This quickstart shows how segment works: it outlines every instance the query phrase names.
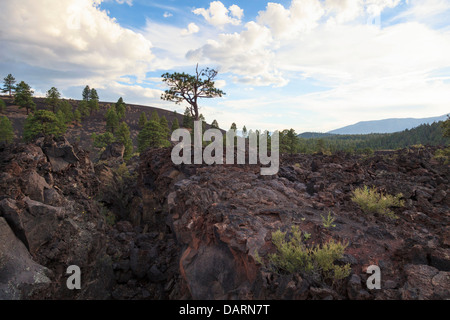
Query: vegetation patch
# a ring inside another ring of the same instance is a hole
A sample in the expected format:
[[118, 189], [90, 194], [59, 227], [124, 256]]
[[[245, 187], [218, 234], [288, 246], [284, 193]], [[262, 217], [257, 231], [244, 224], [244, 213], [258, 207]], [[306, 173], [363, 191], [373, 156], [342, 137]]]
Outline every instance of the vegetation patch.
[[353, 191], [353, 195], [351, 199], [353, 202], [359, 205], [363, 212], [367, 214], [372, 213], [377, 213], [385, 215], [392, 219], [398, 219], [398, 216], [389, 208], [394, 207], [404, 207], [404, 201], [400, 199], [404, 196], [400, 193], [394, 196], [380, 192], [374, 187], [370, 188], [366, 186], [362, 188], [358, 188]]
[[[321, 245], [307, 244], [307, 239], [311, 238], [309, 233], [303, 236], [301, 230], [296, 226], [292, 226], [289, 236], [287, 233], [280, 230], [272, 233], [272, 242], [276, 248], [276, 252], [268, 255], [268, 268], [274, 272], [282, 274], [293, 274], [297, 273], [323, 282], [331, 280], [333, 282], [344, 279], [350, 275], [351, 271], [350, 264], [340, 265], [335, 262], [341, 259], [348, 244], [337, 242], [332, 239]], [[256, 261], [264, 265], [262, 258], [256, 252]]]

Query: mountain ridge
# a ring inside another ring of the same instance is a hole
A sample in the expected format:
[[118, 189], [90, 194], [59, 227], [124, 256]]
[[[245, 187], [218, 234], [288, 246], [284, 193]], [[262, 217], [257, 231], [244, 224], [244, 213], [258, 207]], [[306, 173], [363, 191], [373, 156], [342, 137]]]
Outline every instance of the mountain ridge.
[[430, 124], [434, 122], [445, 121], [447, 117], [447, 114], [441, 116], [424, 118], [393, 118], [378, 120], [360, 121], [360, 122], [333, 130], [327, 132], [327, 134], [360, 134], [383, 133], [391, 133], [403, 131], [407, 129], [411, 129], [421, 125], [422, 124]]

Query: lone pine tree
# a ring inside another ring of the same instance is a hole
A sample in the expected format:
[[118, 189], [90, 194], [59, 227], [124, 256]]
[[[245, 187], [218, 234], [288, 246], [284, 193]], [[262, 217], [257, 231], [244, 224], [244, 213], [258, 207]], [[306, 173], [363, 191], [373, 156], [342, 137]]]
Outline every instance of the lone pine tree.
[[189, 104], [189, 111], [194, 120], [199, 120], [199, 115], [198, 98], [210, 98], [221, 97], [226, 94], [221, 90], [215, 87], [214, 79], [215, 79], [218, 73], [216, 70], [208, 68], [199, 70], [197, 63], [195, 75], [191, 75], [184, 73], [180, 73], [176, 72], [172, 73], [166, 73], [162, 75], [163, 81], [170, 88], [162, 94], [161, 99], [174, 102], [178, 104], [184, 101]]
[[15, 78], [11, 75], [13, 74], [8, 74], [4, 79], [4, 86], [2, 90], [4, 93], [8, 92], [10, 97], [12, 96], [12, 90], [15, 90], [15, 86], [14, 85], [16, 82]]
[[28, 115], [30, 110], [33, 111], [35, 110], [36, 106], [33, 100], [33, 96], [34, 92], [28, 84], [23, 81], [22, 81], [17, 85], [16, 89], [16, 93], [14, 99], [14, 103], [18, 105], [21, 108], [26, 108], [27, 115]]

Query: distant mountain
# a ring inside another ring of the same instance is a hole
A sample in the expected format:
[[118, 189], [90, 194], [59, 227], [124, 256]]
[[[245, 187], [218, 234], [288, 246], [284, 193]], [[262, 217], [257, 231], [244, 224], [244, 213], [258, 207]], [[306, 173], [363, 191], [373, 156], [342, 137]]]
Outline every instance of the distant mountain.
[[415, 118], [397, 118], [381, 120], [369, 121], [363, 121], [358, 123], [334, 130], [327, 132], [333, 134], [360, 134], [383, 133], [390, 133], [399, 132], [407, 129], [411, 129], [417, 127], [422, 124], [430, 124], [434, 122], [444, 121], [447, 119], [447, 115], [442, 115], [444, 116], [417, 119]]

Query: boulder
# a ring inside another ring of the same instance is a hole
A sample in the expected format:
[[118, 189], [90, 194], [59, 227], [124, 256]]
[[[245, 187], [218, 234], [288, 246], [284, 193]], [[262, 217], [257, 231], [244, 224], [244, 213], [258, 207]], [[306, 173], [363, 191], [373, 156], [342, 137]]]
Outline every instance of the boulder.
[[31, 297], [36, 290], [45, 290], [51, 283], [49, 277], [51, 274], [50, 270], [34, 262], [30, 254], [25, 246], [13, 233], [5, 219], [0, 216], [0, 300], [12, 300], [27, 299]]
[[407, 265], [405, 269], [407, 280], [402, 289], [402, 299], [411, 300], [432, 300], [443, 299], [445, 300], [450, 298], [450, 272], [440, 271], [433, 267], [426, 265]]
[[51, 164], [53, 172], [58, 172], [66, 170], [70, 165], [79, 162], [79, 159], [75, 153], [73, 146], [63, 137], [59, 138], [55, 138], [51, 136], [47, 136], [49, 137], [45, 137], [43, 141], [41, 141], [41, 147]]
[[21, 224], [20, 228], [24, 230], [24, 234], [27, 240], [29, 246], [30, 252], [34, 253], [44, 244], [50, 240], [52, 240], [54, 235], [58, 230], [60, 220], [64, 217], [64, 208], [60, 207], [53, 207], [26, 197], [24, 200], [27, 210], [25, 210], [20, 213], [21, 219]]
[[43, 177], [38, 174], [35, 170], [32, 170], [26, 173], [22, 179], [23, 189], [26, 195], [28, 195], [30, 199], [41, 202], [44, 202], [44, 193], [45, 189], [49, 189], [51, 188]]
[[123, 157], [125, 149], [125, 147], [122, 143], [118, 142], [114, 142], [109, 145], [106, 148], [100, 156], [100, 160], [109, 160], [113, 159], [114, 160], [123, 161]]

